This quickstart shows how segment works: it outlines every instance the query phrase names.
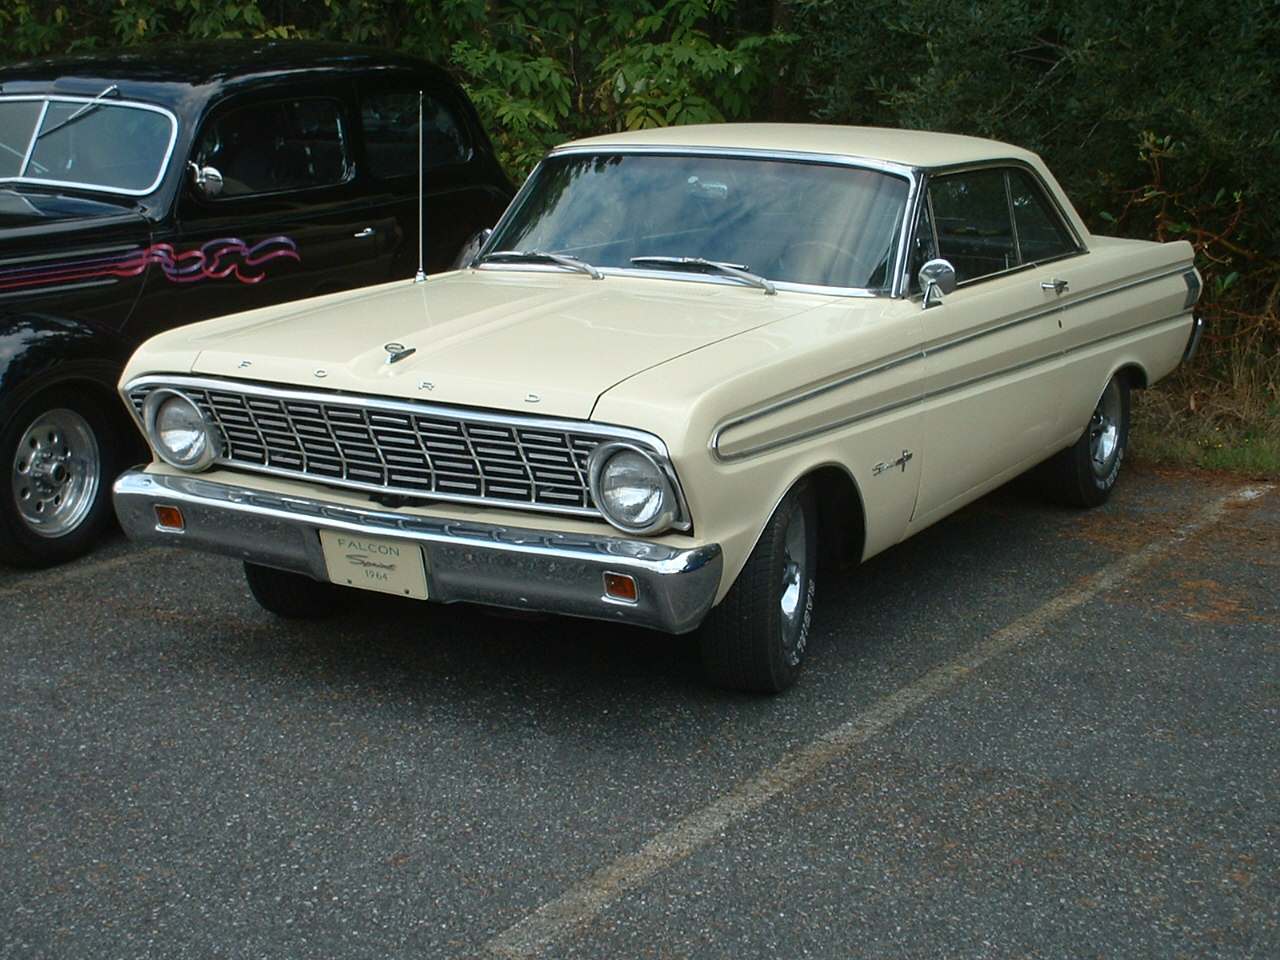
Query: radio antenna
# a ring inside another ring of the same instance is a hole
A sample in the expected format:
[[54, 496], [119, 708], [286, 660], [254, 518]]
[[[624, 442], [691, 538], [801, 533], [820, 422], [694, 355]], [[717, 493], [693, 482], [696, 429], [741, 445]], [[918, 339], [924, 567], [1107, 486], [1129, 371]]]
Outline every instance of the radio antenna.
[[423, 91], [420, 89], [418, 101], [418, 240], [419, 265], [414, 282], [421, 283], [426, 281], [425, 262], [424, 209], [424, 147], [425, 133], [423, 121]]

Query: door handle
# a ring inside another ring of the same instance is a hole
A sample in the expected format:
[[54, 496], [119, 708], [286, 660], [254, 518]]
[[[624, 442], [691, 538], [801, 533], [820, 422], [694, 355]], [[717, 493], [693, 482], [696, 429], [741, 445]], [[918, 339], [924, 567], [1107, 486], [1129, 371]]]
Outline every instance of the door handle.
[[353, 235], [355, 239], [363, 239], [372, 237], [377, 233], [374, 227], [367, 227]]
[[1049, 292], [1053, 292], [1058, 295], [1065, 293], [1068, 289], [1069, 285], [1067, 281], [1059, 279], [1053, 279], [1055, 280], [1042, 282], [1041, 286], [1044, 291]]

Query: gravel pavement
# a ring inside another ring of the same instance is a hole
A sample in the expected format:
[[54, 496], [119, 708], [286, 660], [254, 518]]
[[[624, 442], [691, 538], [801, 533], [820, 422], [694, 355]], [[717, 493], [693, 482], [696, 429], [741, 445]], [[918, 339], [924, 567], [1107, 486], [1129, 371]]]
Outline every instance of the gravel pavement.
[[342, 618], [320, 623], [283, 622], [256, 608], [233, 561], [111, 541], [80, 562], [46, 572], [0, 571], [0, 958], [688, 958], [1277, 958], [1280, 939], [1280, 490], [1259, 481], [1134, 468], [1105, 507], [1083, 513], [1049, 506], [1027, 485], [1011, 484], [899, 547], [824, 582], [805, 676], [776, 699], [722, 694], [703, 683], [688, 639], [559, 618], [528, 620], [371, 596]]

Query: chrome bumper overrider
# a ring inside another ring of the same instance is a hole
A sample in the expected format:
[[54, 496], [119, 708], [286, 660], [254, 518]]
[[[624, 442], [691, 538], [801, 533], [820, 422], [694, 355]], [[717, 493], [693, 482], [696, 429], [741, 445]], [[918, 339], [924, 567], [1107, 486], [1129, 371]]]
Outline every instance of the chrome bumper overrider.
[[[535, 530], [429, 517], [378, 508], [362, 509], [301, 497], [280, 495], [201, 479], [131, 470], [115, 481], [114, 500], [120, 523], [132, 541], [147, 545], [167, 545], [223, 554], [246, 561], [329, 579], [319, 535], [320, 528], [417, 543], [427, 555], [428, 596], [442, 602], [471, 602], [502, 607], [620, 621], [680, 634], [696, 628], [710, 608], [720, 585], [722, 554], [716, 543], [683, 550], [639, 539]], [[605, 595], [605, 573], [633, 577], [637, 586], [635, 602], [621, 601]], [[186, 521], [182, 531], [161, 527], [157, 520], [156, 507], [178, 507]]]

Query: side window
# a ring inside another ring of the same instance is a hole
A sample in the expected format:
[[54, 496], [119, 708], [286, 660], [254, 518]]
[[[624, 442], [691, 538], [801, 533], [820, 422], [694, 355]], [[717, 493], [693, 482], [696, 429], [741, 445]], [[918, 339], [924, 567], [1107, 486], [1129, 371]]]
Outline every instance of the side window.
[[1077, 252], [1078, 247], [1053, 206], [1045, 195], [1043, 189], [1032, 176], [1024, 171], [1013, 171], [1010, 176], [1011, 199], [1022, 263], [1042, 262]]
[[908, 281], [910, 291], [917, 293], [921, 290], [918, 278], [919, 271], [927, 262], [939, 256], [937, 252], [937, 242], [930, 212], [930, 206], [927, 202], [922, 205], [911, 252]]
[[[365, 143], [371, 176], [381, 178], [413, 174], [418, 170], [419, 94], [416, 90], [379, 93], [365, 97], [360, 104]], [[469, 158], [470, 150], [462, 124], [444, 104], [429, 95], [422, 95], [423, 146], [424, 165], [427, 170], [458, 164]]]
[[1019, 264], [1004, 170], [983, 170], [941, 177], [931, 183], [929, 191], [937, 237], [938, 255], [950, 261], [956, 270], [958, 280], [962, 282], [1004, 271]]
[[202, 133], [197, 152], [197, 163], [216, 167], [224, 177], [223, 197], [233, 197], [280, 192], [342, 183], [350, 175], [351, 167], [339, 101], [316, 98], [259, 103], [234, 109], [213, 120]]

